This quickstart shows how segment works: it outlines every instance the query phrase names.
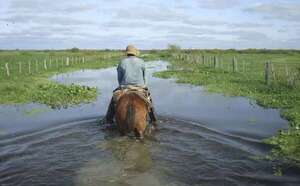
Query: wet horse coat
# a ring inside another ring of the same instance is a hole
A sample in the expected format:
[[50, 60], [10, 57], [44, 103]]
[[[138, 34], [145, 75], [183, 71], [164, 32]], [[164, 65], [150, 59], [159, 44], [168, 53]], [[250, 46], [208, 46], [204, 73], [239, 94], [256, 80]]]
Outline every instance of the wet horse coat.
[[135, 136], [141, 138], [143, 138], [147, 125], [147, 119], [148, 109], [149, 107], [147, 101], [140, 95], [138, 91], [127, 91], [121, 94], [119, 98], [116, 105], [116, 113], [115, 117], [118, 129], [122, 135], [126, 135], [130, 132], [134, 132]]

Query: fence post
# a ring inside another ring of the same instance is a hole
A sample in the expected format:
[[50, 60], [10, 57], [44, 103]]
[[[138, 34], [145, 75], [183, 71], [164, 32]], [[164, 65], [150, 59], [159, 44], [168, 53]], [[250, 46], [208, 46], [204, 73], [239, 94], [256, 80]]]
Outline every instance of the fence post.
[[230, 72], [230, 68], [231, 68], [230, 62], [228, 62], [227, 65], [227, 71]]
[[276, 80], [276, 76], [274, 66], [271, 62], [271, 71], [273, 78], [273, 80]]
[[28, 66], [28, 71], [30, 75], [31, 73], [31, 61], [29, 61]]
[[292, 85], [292, 76], [289, 75], [291, 74], [288, 68], [287, 64], [285, 64], [285, 71], [286, 77], [287, 85], [290, 85], [288, 86]]
[[211, 64], [211, 59], [209, 55], [207, 58], [206, 56], [206, 63], [208, 66], [209, 68]]
[[66, 66], [69, 66], [70, 61], [68, 60], [70, 60], [68, 56], [66, 59]]
[[46, 59], [44, 61], [44, 69], [47, 70], [47, 66]]
[[200, 59], [198, 55], [195, 57], [195, 61], [197, 65], [198, 64], [200, 63]]
[[23, 73], [22, 72], [22, 69], [21, 62], [19, 62], [19, 74]]
[[10, 76], [10, 73], [8, 63], [5, 64], [6, 72], [7, 76]]
[[233, 72], [237, 72], [238, 71], [237, 64], [237, 60], [235, 56], [234, 55], [232, 62], [232, 64]]
[[214, 56], [214, 68], [218, 68], [219, 67], [218, 63], [218, 59], [217, 56]]
[[86, 58], [82, 57], [82, 63], [85, 63], [85, 59]]
[[35, 60], [35, 70], [37, 74], [38, 72], [38, 60]]
[[289, 77], [289, 72], [287, 64], [285, 64], [285, 70], [286, 78], [288, 81]]
[[270, 62], [266, 62], [265, 65], [265, 81], [267, 85], [270, 85], [270, 74], [271, 70], [270, 66]]
[[49, 62], [49, 67], [51, 70], [52, 63], [52, 59], [50, 57]]

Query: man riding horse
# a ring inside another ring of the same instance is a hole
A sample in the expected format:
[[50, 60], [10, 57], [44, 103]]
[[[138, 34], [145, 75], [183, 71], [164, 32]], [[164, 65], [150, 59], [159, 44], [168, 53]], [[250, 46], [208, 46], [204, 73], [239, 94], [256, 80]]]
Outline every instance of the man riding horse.
[[152, 103], [152, 99], [150, 98], [150, 94], [148, 89], [146, 85], [146, 81], [145, 72], [146, 71], [144, 61], [140, 58], [136, 57], [139, 55], [139, 50], [130, 44], [126, 49], [126, 53], [127, 57], [123, 59], [122, 59], [117, 68], [118, 76], [118, 80], [119, 86], [118, 88], [114, 90], [114, 95], [112, 98], [107, 111], [106, 118], [106, 122], [112, 124], [114, 120], [115, 114], [116, 99], [115, 98], [116, 93], [121, 90], [131, 89], [133, 86], [135, 90], [141, 90], [146, 93], [145, 98], [145, 100], [149, 100], [150, 105], [149, 112], [148, 114], [150, 119], [150, 122], [156, 129], [157, 125], [157, 117], [156, 117]]

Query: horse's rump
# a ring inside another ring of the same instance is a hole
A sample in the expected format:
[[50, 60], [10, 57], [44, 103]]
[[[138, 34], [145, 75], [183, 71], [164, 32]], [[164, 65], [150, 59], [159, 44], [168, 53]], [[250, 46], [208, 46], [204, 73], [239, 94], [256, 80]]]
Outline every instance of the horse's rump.
[[139, 97], [147, 104], [148, 110], [150, 109], [152, 103], [151, 100], [149, 92], [143, 88], [139, 87], [136, 87], [134, 86], [129, 88], [116, 90], [113, 94], [113, 98], [115, 103], [118, 103], [119, 99], [124, 95], [127, 94], [132, 93]]
[[121, 92], [118, 98], [117, 97], [116, 108], [116, 120], [119, 131], [123, 134], [125, 134], [133, 131], [136, 135], [137, 136], [141, 137], [146, 127], [147, 123], [147, 117], [149, 104], [148, 103], [143, 94], [142, 96], [138, 91], [124, 91], [126, 92]]

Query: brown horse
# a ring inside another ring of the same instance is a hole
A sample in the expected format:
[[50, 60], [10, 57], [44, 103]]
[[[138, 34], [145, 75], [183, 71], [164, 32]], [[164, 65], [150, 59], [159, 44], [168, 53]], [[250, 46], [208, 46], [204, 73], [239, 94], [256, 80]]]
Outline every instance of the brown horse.
[[134, 132], [135, 136], [139, 138], [143, 138], [145, 129], [146, 129], [147, 123], [148, 106], [147, 103], [137, 92], [133, 91], [129, 91], [121, 95], [117, 102], [116, 107], [116, 113], [115, 117], [118, 129], [120, 131], [121, 135], [125, 135], [130, 132]]

